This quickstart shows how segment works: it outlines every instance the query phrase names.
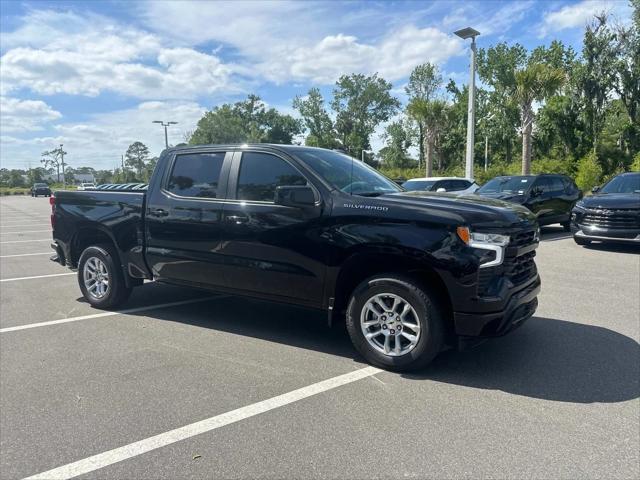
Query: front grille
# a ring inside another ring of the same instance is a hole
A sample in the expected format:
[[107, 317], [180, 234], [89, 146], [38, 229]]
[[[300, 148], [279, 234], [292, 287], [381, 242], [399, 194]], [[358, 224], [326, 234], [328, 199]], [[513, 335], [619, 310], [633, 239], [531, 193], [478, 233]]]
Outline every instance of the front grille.
[[640, 211], [636, 209], [612, 209], [610, 210], [595, 210], [589, 211], [585, 214], [580, 223], [583, 225], [609, 229], [635, 229], [640, 228]]
[[506, 278], [516, 287], [528, 281], [537, 274], [537, 270], [534, 259], [536, 254], [534, 249], [520, 255], [516, 255], [519, 250], [536, 242], [536, 230], [528, 230], [526, 231], [518, 232], [511, 235], [508, 250], [512, 252], [506, 255], [503, 264], [499, 266], [479, 269], [478, 276], [478, 286], [477, 290], [479, 296], [490, 296], [496, 293], [499, 288], [500, 282], [500, 278]]
[[527, 230], [529, 231], [524, 231], [516, 233], [511, 235], [509, 245], [511, 247], [520, 247], [528, 245], [533, 243], [535, 236], [536, 230]]
[[532, 251], [505, 261], [505, 274], [515, 286], [522, 284], [536, 274], [537, 271], [534, 259], [536, 252]]

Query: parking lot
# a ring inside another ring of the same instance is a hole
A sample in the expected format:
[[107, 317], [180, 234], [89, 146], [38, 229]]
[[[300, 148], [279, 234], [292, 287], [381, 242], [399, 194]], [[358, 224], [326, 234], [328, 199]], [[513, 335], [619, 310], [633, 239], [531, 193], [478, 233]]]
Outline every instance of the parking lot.
[[410, 374], [394, 374], [369, 367], [356, 355], [341, 324], [328, 329], [324, 313], [149, 283], [135, 290], [123, 313], [93, 310], [81, 297], [75, 274], [49, 261], [51, 236], [48, 198], [7, 197], [0, 199], [0, 477], [10, 479], [38, 475], [42, 478], [450, 478], [454, 477], [639, 478], [640, 469], [640, 254], [629, 247], [579, 246], [559, 227], [544, 228], [537, 260], [544, 287], [536, 316], [514, 333], [465, 352], [443, 352], [427, 370]]

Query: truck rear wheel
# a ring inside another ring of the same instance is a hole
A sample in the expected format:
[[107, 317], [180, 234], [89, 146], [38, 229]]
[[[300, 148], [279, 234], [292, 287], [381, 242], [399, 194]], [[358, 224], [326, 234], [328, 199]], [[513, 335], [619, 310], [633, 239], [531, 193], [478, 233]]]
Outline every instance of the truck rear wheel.
[[397, 371], [421, 368], [431, 362], [442, 348], [444, 333], [440, 308], [429, 291], [417, 285], [413, 280], [398, 275], [382, 275], [373, 277], [361, 283], [355, 290], [349, 303], [346, 319], [347, 329], [354, 346], [370, 363], [383, 368]]
[[112, 247], [107, 245], [97, 245], [86, 248], [83, 252], [78, 263], [78, 282], [83, 295], [92, 306], [105, 309], [119, 306], [127, 300], [132, 290], [126, 286], [122, 270]]

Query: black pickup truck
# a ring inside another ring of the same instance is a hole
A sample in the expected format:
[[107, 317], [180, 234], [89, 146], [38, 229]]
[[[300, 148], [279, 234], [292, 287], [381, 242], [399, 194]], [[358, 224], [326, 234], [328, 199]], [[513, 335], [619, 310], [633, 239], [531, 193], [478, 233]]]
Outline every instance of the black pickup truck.
[[523, 323], [536, 311], [540, 282], [534, 259], [540, 233], [534, 216], [524, 207], [475, 196], [466, 198], [426, 192], [405, 192], [402, 188], [363, 163], [336, 151], [306, 147], [273, 145], [211, 146], [170, 148], [162, 154], [146, 192], [122, 191], [56, 192], [52, 205], [54, 260], [78, 271], [79, 286], [86, 299], [97, 308], [112, 308], [125, 301], [132, 289], [145, 279], [249, 296], [326, 310], [330, 321], [345, 317], [348, 333], [359, 352], [372, 364], [398, 370], [426, 365], [442, 348], [466, 346], [482, 338], [503, 335]]

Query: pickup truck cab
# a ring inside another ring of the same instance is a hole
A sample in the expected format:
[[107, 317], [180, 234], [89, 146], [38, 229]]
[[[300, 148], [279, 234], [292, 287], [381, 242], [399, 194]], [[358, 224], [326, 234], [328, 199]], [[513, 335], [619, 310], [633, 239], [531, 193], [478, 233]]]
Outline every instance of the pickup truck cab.
[[346, 317], [346, 327], [355, 347], [370, 363], [396, 371], [425, 365], [446, 346], [464, 346], [483, 338], [502, 335], [522, 324], [536, 309], [540, 283], [534, 260], [540, 232], [535, 217], [525, 208], [497, 200], [422, 192], [408, 192], [367, 165], [336, 151], [308, 147], [263, 144], [257, 145], [218, 145], [173, 148], [163, 151], [146, 191], [109, 191], [57, 192], [52, 200], [53, 260], [78, 271], [79, 288], [90, 303], [99, 308], [111, 308], [125, 302], [132, 288], [148, 280], [260, 298], [326, 310], [329, 322]]

